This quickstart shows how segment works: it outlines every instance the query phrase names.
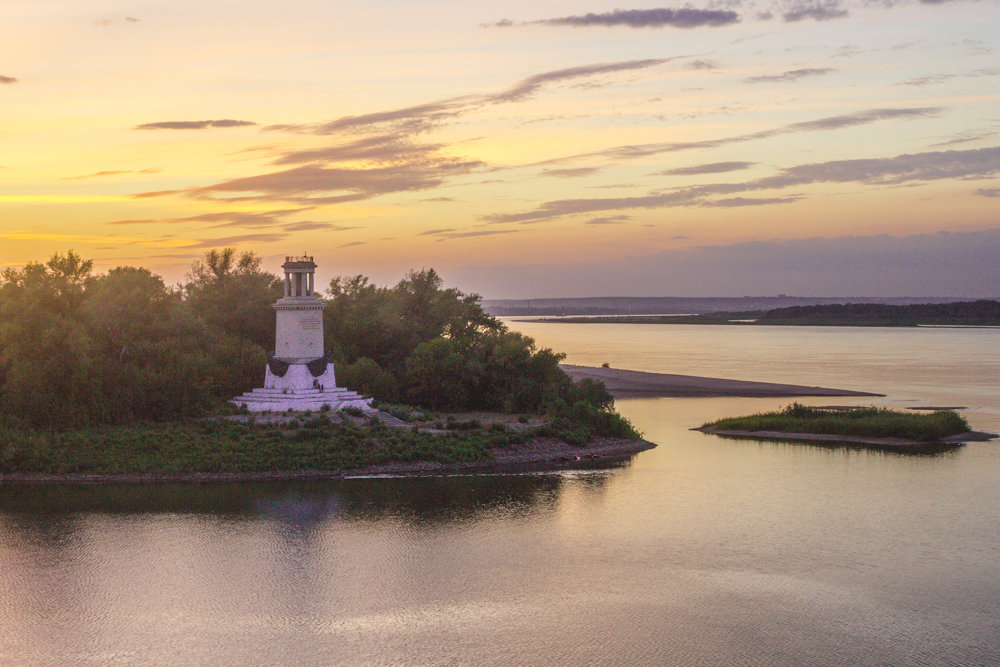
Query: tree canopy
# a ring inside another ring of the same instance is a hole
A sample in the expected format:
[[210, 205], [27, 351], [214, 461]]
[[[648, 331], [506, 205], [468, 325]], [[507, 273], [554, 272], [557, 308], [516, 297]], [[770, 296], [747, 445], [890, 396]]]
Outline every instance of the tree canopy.
[[[0, 271], [0, 419], [47, 427], [69, 427], [200, 416], [216, 410], [232, 397], [261, 384], [266, 356], [273, 351], [275, 318], [271, 304], [282, 295], [280, 278], [262, 270], [259, 255], [228, 248], [210, 251], [193, 264], [184, 284], [172, 288], [145, 268], [119, 267], [97, 275], [91, 262], [71, 251], [54, 255], [46, 262]], [[363, 275], [333, 278], [326, 292], [325, 326], [327, 358], [335, 363], [338, 383], [388, 402], [401, 401], [434, 409], [461, 410], [543, 411], [582, 403], [594, 410], [610, 410], [611, 401], [602, 385], [574, 384], [557, 366], [563, 355], [537, 347], [532, 339], [512, 331], [480, 307], [480, 296], [445, 287], [434, 269], [408, 272], [394, 287], [375, 286]]]

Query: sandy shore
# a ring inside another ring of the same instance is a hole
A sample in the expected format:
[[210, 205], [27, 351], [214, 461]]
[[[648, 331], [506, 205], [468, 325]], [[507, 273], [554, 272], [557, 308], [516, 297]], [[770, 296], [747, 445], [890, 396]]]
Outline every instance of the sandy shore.
[[574, 379], [588, 378], [604, 382], [609, 392], [616, 398], [661, 397], [714, 397], [718, 396], [755, 397], [838, 396], [882, 396], [883, 394], [809, 386], [735, 380], [695, 376], [646, 372], [613, 368], [592, 367], [562, 364], [561, 368]]
[[710, 426], [690, 429], [692, 430], [715, 435], [762, 440], [810, 441], [863, 445], [884, 448], [913, 449], [955, 446], [974, 441], [986, 441], [999, 437], [995, 434], [973, 431], [947, 437], [937, 441], [921, 441], [896, 438], [882, 438], [829, 434], [797, 433], [774, 431], [751, 431], [718, 429]]
[[508, 473], [603, 467], [626, 460], [639, 452], [654, 448], [655, 444], [645, 441], [614, 438], [596, 438], [587, 447], [579, 448], [551, 438], [537, 438], [509, 448], [493, 449], [494, 460], [445, 464], [427, 461], [392, 462], [358, 469], [320, 471], [308, 470], [244, 473], [130, 474], [124, 475], [92, 474], [77, 474], [59, 475], [26, 473], [0, 474], [0, 484], [81, 484], [148, 483], [194, 483], [337, 479], [372, 476], [437, 476], [455, 474]]

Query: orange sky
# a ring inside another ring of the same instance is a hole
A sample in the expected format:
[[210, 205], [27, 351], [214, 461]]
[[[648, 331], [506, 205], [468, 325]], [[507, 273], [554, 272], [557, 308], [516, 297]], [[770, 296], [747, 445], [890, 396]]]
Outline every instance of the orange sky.
[[[16, 0], [4, 4], [0, 65], [0, 264], [8, 267], [74, 248], [102, 270], [121, 264], [145, 265], [175, 282], [204, 250], [229, 244], [258, 252], [273, 271], [285, 254], [308, 251], [318, 258], [320, 277], [361, 272], [392, 282], [408, 268], [436, 267], [449, 283], [493, 297], [784, 292], [801, 294], [866, 289], [843, 279], [845, 239], [886, 239], [886, 254], [907, 251], [909, 265], [925, 265], [924, 283], [874, 279], [871, 293], [912, 289], [989, 295], [994, 268], [972, 264], [970, 281], [953, 281], [961, 245], [1000, 251], [1000, 114], [1000, 67], [997, 63], [998, 2], [729, 2], [688, 7], [590, 2], [246, 2]], [[805, 242], [818, 254], [814, 282], [777, 267], [774, 259]], [[722, 262], [746, 265], [729, 283], [707, 280]], [[657, 262], [686, 267], [682, 275], [650, 270]]]

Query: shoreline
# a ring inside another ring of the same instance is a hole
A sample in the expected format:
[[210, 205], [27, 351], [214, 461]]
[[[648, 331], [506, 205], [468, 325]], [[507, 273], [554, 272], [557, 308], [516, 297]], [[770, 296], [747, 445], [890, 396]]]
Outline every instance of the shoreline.
[[885, 394], [809, 386], [659, 373], [623, 369], [560, 364], [560, 368], [575, 380], [588, 379], [602, 381], [613, 398], [694, 397], [785, 397], [808, 396], [843, 397], [881, 397]]
[[355, 469], [333, 470], [303, 470], [236, 473], [176, 473], [96, 474], [84, 473], [59, 475], [42, 473], [12, 473], [0, 474], [0, 484], [145, 484], [178, 483], [255, 482], [302, 480], [344, 479], [358, 477], [396, 477], [445, 476], [455, 474], [510, 474], [596, 467], [602, 467], [627, 460], [636, 454], [657, 447], [654, 443], [643, 440], [629, 440], [620, 438], [598, 437], [587, 446], [579, 448], [551, 438], [536, 438], [515, 447], [493, 449], [494, 458], [489, 461], [471, 461], [446, 464], [430, 461], [398, 461]]
[[831, 434], [801, 433], [777, 431], [752, 431], [721, 429], [708, 426], [689, 429], [707, 434], [743, 439], [835, 443], [841, 443], [847, 445], [862, 445], [890, 449], [914, 449], [932, 447], [945, 447], [956, 446], [971, 442], [980, 442], [987, 441], [1000, 437], [995, 434], [976, 431], [971, 431], [932, 441], [922, 441], [897, 438], [884, 438]]

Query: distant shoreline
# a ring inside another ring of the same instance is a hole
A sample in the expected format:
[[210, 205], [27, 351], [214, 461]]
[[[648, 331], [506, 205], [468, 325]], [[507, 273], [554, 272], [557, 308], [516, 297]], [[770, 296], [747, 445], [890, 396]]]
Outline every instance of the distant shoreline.
[[1000, 301], [987, 299], [973, 301], [896, 305], [861, 303], [817, 305], [735, 311], [731, 310], [698, 311], [694, 314], [630, 315], [606, 315], [594, 317], [562, 317], [526, 320], [532, 322], [605, 324], [609, 323], [628, 324], [692, 324], [758, 326], [838, 326], [861, 327], [933, 327], [1000, 328]]
[[578, 448], [552, 438], [536, 438], [517, 446], [493, 450], [494, 459], [490, 461], [477, 461], [446, 464], [429, 461], [392, 462], [355, 469], [333, 470], [301, 470], [237, 473], [216, 472], [210, 473], [142, 474], [70, 474], [16, 473], [0, 474], [0, 484], [135, 484], [253, 482], [338, 479], [365, 477], [401, 477], [444, 476], [460, 474], [506, 474], [600, 467], [622, 462], [643, 451], [657, 447], [654, 443], [642, 440], [631, 440], [620, 438], [598, 437], [587, 446]]
[[810, 386], [726, 379], [674, 374], [655, 373], [622, 369], [561, 364], [560, 368], [575, 380], [591, 379], [603, 382], [614, 398], [668, 397], [788, 397], [809, 396], [842, 397], [858, 396], [879, 397], [885, 394]]

